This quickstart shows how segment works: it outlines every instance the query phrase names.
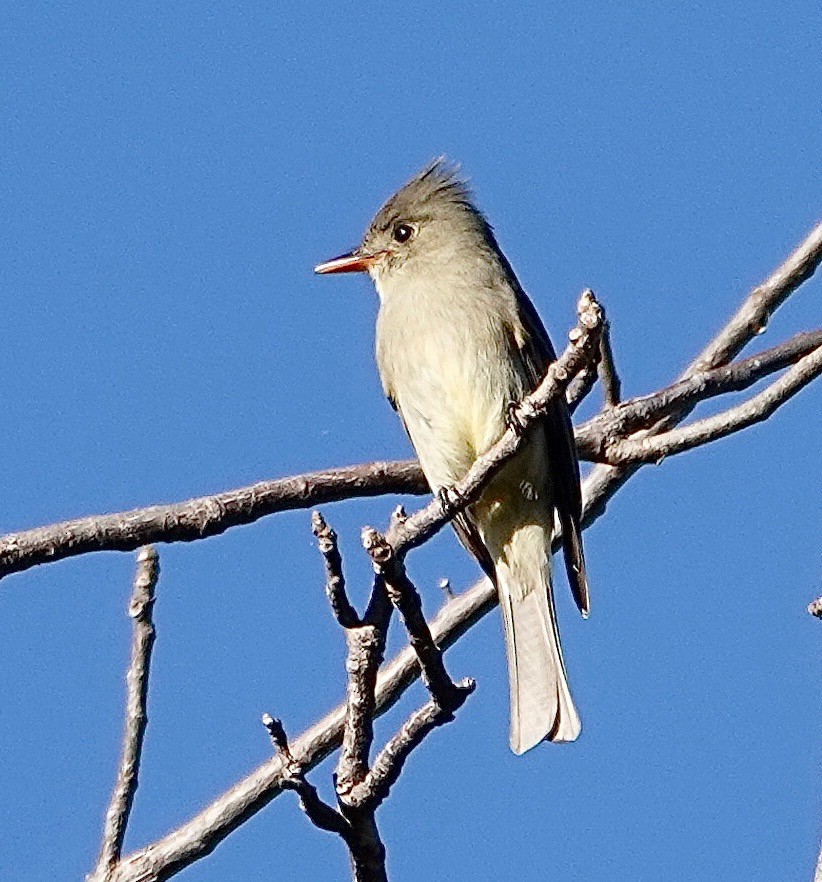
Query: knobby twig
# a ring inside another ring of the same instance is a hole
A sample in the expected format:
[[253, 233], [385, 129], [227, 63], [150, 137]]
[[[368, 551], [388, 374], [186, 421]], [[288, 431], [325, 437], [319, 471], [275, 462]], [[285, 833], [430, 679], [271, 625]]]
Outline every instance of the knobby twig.
[[[452, 719], [454, 713], [474, 687], [472, 680], [456, 686], [445, 671], [440, 650], [435, 646], [423, 614], [418, 594], [385, 541], [377, 550], [379, 533], [364, 530], [364, 544], [375, 564], [375, 577], [368, 609], [362, 622], [347, 629], [349, 651], [347, 660], [348, 684], [342, 744], [335, 782], [340, 814], [348, 824], [348, 842], [354, 882], [381, 882], [386, 879], [385, 852], [376, 823], [375, 809], [384, 801], [410, 753], [435, 728]], [[373, 738], [373, 722], [377, 712], [377, 672], [382, 661], [391, 609], [387, 599], [400, 610], [411, 639], [411, 646], [423, 670], [432, 693], [432, 701], [414, 714], [379, 754], [375, 769], [369, 768], [369, 756]], [[404, 512], [398, 507], [391, 521], [396, 524], [405, 520]], [[312, 521], [318, 527], [325, 522], [316, 512]], [[388, 558], [398, 565], [390, 566]], [[383, 565], [376, 564], [379, 557]]]
[[349, 796], [368, 778], [375, 712], [375, 689], [378, 670], [382, 661], [391, 610], [382, 581], [375, 579], [367, 611], [360, 619], [346, 595], [342, 563], [336, 543], [336, 535], [317, 511], [312, 516], [312, 528], [325, 563], [326, 589], [334, 616], [345, 630], [348, 649], [346, 663], [347, 679], [345, 713], [341, 751], [335, 775], [338, 811], [321, 800], [315, 788], [307, 782], [302, 765], [292, 756], [282, 724], [268, 715], [262, 717], [282, 764], [284, 787], [298, 792], [303, 810], [317, 827], [337, 833], [348, 846], [354, 882], [387, 882], [385, 851], [376, 823], [374, 805], [353, 802]]
[[155, 630], [152, 618], [156, 584], [159, 576], [159, 559], [154, 548], [147, 546], [139, 550], [132, 594], [128, 611], [133, 623], [133, 635], [130, 666], [127, 675], [127, 694], [122, 754], [116, 782], [105, 818], [101, 849], [96, 867], [87, 878], [88, 882], [109, 882], [120, 859], [123, 841], [138, 782], [138, 775], [144, 736], [147, 723], [147, 694], [151, 654], [155, 638]]
[[[376, 758], [364, 788], [377, 806], [389, 795], [390, 789], [397, 780], [409, 755], [423, 740], [434, 729], [454, 719], [453, 712], [443, 708], [437, 699], [433, 698], [410, 716], [397, 733], [386, 745]], [[455, 685], [460, 694], [466, 696], [475, 689], [475, 681], [467, 677]]]
[[[347, 630], [348, 656], [346, 667], [349, 675], [346, 702], [347, 713], [344, 739], [337, 771], [337, 794], [343, 796], [364, 780], [368, 772], [369, 755], [373, 737], [373, 721], [375, 714], [375, 688], [378, 668], [382, 661], [385, 643], [385, 634], [390, 616], [390, 606], [386, 599], [379, 607], [379, 616], [366, 614], [362, 624]], [[375, 592], [384, 595], [384, 586], [375, 581]]]
[[764, 332], [773, 313], [796, 289], [813, 275], [822, 261], [822, 221], [814, 227], [800, 244], [767, 279], [751, 291], [737, 311], [718, 334], [703, 350], [683, 373], [683, 377], [729, 362], [755, 337]]
[[584, 367], [571, 382], [566, 392], [566, 401], [569, 408], [569, 412], [573, 415], [580, 404], [588, 395], [592, 390], [596, 382], [597, 376], [596, 366]]
[[350, 813], [336, 810], [321, 799], [315, 787], [308, 782], [302, 769], [291, 754], [282, 723], [265, 713], [262, 720], [268, 731], [273, 745], [282, 762], [284, 770], [283, 789], [294, 790], [298, 795], [302, 809], [315, 826], [320, 829], [335, 833], [342, 838], [348, 848], [355, 882], [387, 882], [385, 867], [385, 850], [378, 833], [372, 812], [360, 813], [358, 817], [352, 817]]
[[358, 615], [348, 599], [345, 589], [345, 581], [342, 568], [342, 561], [337, 542], [337, 535], [326, 523], [319, 511], [314, 511], [311, 516], [312, 530], [317, 540], [319, 549], [324, 559], [326, 574], [326, 593], [336, 620], [344, 629], [353, 628], [361, 623]]
[[[262, 717], [280, 761], [283, 789], [294, 789], [307, 816], [319, 828], [337, 833], [347, 845], [355, 882], [387, 882], [385, 851], [376, 822], [376, 810], [387, 796], [412, 750], [435, 728], [453, 718], [453, 713], [473, 689], [471, 680], [456, 687], [445, 674], [440, 651], [434, 645], [415, 590], [406, 579], [407, 584], [387, 583], [386, 574], [393, 574], [396, 568], [377, 568], [368, 609], [361, 619], [346, 597], [344, 576], [335, 534], [318, 511], [312, 514], [312, 528], [326, 567], [326, 589], [335, 618], [345, 628], [348, 647], [346, 666], [348, 676], [340, 756], [335, 776], [338, 811], [321, 800], [315, 788], [306, 780], [304, 768], [292, 755], [282, 724], [267, 714]], [[413, 648], [426, 671], [436, 655], [441, 675], [437, 683], [443, 704], [435, 697], [409, 719], [378, 755], [374, 770], [368, 766], [373, 738], [373, 724], [377, 711], [377, 672], [382, 661], [390, 615], [389, 596], [407, 620]], [[398, 508], [394, 519], [402, 517]]]
[[430, 692], [435, 703], [447, 714], [451, 714], [459, 708], [473, 689], [473, 685], [467, 690], [461, 689], [452, 681], [445, 668], [442, 652], [436, 645], [423, 613], [419, 593], [407, 575], [404, 564], [387, 538], [372, 528], [366, 527], [362, 533], [362, 543], [371, 558], [377, 575], [384, 580], [390, 600], [400, 614], [409, 636], [409, 642], [420, 662], [423, 681]]
[[[259, 767], [187, 822], [160, 840], [126, 858], [119, 866], [113, 882], [163, 882], [184, 867], [209, 854], [230, 833], [282, 792], [283, 766], [276, 756]], [[484, 579], [445, 604], [429, 625], [434, 643], [445, 651], [497, 605], [496, 589], [489, 580]], [[341, 746], [347, 708], [343, 703], [289, 744], [291, 752], [304, 771], [310, 771]], [[377, 717], [388, 711], [420, 676], [419, 660], [411, 646], [405, 646], [381, 671], [376, 681], [374, 712]], [[380, 767], [379, 755], [371, 772], [376, 775]], [[584, 517], [589, 507], [585, 504]]]
[[579, 457], [592, 461], [603, 461], [607, 445], [628, 439], [629, 435], [647, 429], [664, 417], [684, 408], [690, 408], [701, 402], [725, 393], [743, 391], [765, 377], [798, 361], [822, 346], [822, 330], [797, 334], [785, 342], [751, 357], [725, 366], [698, 372], [655, 393], [635, 398], [601, 412], [577, 428], [575, 438]]
[[[349, 847], [354, 882], [386, 882], [385, 851], [377, 826], [373, 806], [353, 804], [350, 794], [368, 777], [375, 713], [375, 689], [378, 670], [382, 662], [391, 610], [383, 583], [375, 578], [367, 610], [361, 620], [356, 615], [337, 618], [345, 629], [348, 649], [346, 664], [347, 678], [346, 707], [343, 740], [335, 777], [335, 787], [341, 816], [346, 823], [344, 840]], [[331, 597], [332, 608], [336, 616], [339, 606], [353, 610], [346, 599], [342, 601]], [[328, 558], [322, 547], [326, 533], [321, 529], [318, 536], [319, 545], [328, 566]], [[317, 512], [313, 520], [316, 525], [325, 524]], [[342, 573], [334, 563], [335, 576], [342, 582]], [[342, 619], [348, 619], [351, 624], [345, 625]]]
[[261, 719], [268, 732], [275, 751], [281, 760], [283, 770], [282, 789], [295, 791], [298, 795], [302, 809], [315, 826], [327, 831], [336, 833], [346, 839], [349, 831], [347, 822], [336, 810], [321, 799], [315, 787], [308, 782], [302, 768], [294, 759], [290, 752], [286, 735], [280, 720], [273, 718], [265, 712]]

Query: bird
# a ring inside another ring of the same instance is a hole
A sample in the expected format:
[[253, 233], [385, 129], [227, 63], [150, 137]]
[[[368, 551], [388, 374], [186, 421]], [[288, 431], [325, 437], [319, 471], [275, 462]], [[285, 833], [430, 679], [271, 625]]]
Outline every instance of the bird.
[[[376, 326], [376, 360], [384, 392], [401, 419], [431, 489], [443, 497], [471, 468], [472, 463], [501, 437], [511, 423], [511, 408], [536, 387], [557, 355], [536, 310], [518, 280], [458, 166], [441, 156], [422, 169], [380, 207], [357, 249], [314, 267], [318, 274], [367, 272], [380, 298]], [[556, 399], [518, 452], [486, 486], [479, 499], [451, 519], [458, 537], [496, 586], [503, 618], [510, 691], [510, 747], [515, 754], [523, 753], [542, 741], [573, 742], [582, 726], [569, 689], [556, 620], [551, 577], [551, 544], [560, 530], [570, 589], [584, 618], [589, 614], [589, 595], [581, 533], [580, 475], [569, 411], [564, 400]]]

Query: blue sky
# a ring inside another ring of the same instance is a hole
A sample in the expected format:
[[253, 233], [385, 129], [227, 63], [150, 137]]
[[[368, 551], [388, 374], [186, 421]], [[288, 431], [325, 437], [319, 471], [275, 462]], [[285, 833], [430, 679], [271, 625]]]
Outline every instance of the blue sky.
[[[313, 265], [354, 245], [379, 202], [428, 159], [443, 152], [463, 164], [510, 260], [560, 346], [580, 288], [591, 285], [607, 307], [626, 395], [645, 393], [671, 380], [729, 316], [749, 288], [766, 275], [822, 216], [822, 15], [818, 3], [623, 4], [391, 4], [304, 3], [286, 11], [263, 4], [192, 5], [176, 14], [165, 4], [6, 4], [0, 14], [0, 270], [4, 323], [0, 362], [2, 533], [76, 516], [180, 499], [297, 471], [410, 454], [408, 444], [379, 387], [372, 355], [375, 297], [366, 280], [315, 278]], [[820, 589], [818, 428], [822, 389], [817, 383], [762, 426], [639, 474], [586, 536], [593, 596], [591, 620], [580, 622], [563, 583], [557, 589], [568, 669], [585, 728], [578, 743], [513, 757], [507, 748], [507, 691], [499, 618], [492, 614], [448, 655], [450, 671], [479, 681], [458, 719], [417, 751], [380, 815], [392, 879], [767, 880], [809, 877], [822, 827], [818, 624], [803, 609]], [[306, 512], [282, 515], [195, 545], [163, 547], [149, 731], [127, 851], [139, 847], [181, 822], [270, 754], [258, 715], [269, 710], [295, 734], [337, 703], [343, 692], [343, 639], [327, 610]], [[36, 880], [78, 879], [91, 868], [117, 759], [129, 628], [125, 613], [133, 556], [101, 553], [10, 577], [0, 585], [0, 794], [0, 878]], [[347, 879], [347, 862], [338, 841], [311, 828], [287, 793], [179, 878], [199, 882], [228, 879]], [[467, 587], [478, 574], [450, 534], [412, 556], [410, 566], [431, 613], [439, 607], [438, 578]], [[362, 523], [384, 524], [394, 499], [329, 506], [324, 512], [341, 535], [351, 584], [360, 598], [370, 572], [357, 543]], [[818, 278], [778, 313], [761, 345], [820, 324]], [[383, 739], [425, 695], [418, 688], [377, 727]], [[330, 796], [328, 762], [311, 777]]]

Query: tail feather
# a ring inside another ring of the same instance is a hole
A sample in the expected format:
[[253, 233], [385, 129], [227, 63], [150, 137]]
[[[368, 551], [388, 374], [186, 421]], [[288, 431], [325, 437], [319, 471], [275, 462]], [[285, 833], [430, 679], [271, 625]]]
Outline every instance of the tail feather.
[[544, 739], [557, 742], [576, 740], [580, 732], [581, 724], [570, 694], [557, 631], [550, 580], [550, 566], [544, 529], [530, 525], [516, 530], [506, 548], [506, 553], [497, 558], [496, 571], [505, 631], [510, 687], [511, 714], [510, 747], [516, 753], [520, 755]]

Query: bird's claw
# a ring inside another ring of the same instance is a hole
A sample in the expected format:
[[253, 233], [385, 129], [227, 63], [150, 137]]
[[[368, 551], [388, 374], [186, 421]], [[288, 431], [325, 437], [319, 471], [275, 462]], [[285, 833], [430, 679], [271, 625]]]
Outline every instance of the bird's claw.
[[517, 436], [521, 436], [526, 427], [522, 406], [520, 402], [512, 401], [507, 405], [506, 412], [506, 424], [507, 428], [512, 430]]
[[460, 510], [462, 501], [460, 496], [453, 486], [442, 486], [437, 491], [437, 497], [444, 513], [446, 517], [450, 518]]

